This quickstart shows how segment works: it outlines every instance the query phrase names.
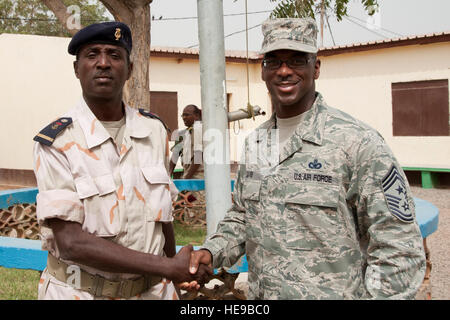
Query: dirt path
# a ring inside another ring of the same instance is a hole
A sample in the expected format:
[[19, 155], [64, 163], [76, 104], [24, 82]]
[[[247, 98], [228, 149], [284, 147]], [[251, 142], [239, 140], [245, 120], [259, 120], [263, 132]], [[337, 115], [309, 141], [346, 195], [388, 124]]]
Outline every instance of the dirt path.
[[432, 234], [427, 239], [427, 245], [430, 250], [431, 255], [432, 269], [431, 275], [432, 295], [433, 300], [450, 300], [450, 189], [423, 189], [419, 187], [411, 187], [414, 196], [430, 202], [439, 208], [439, 219], [438, 230]]

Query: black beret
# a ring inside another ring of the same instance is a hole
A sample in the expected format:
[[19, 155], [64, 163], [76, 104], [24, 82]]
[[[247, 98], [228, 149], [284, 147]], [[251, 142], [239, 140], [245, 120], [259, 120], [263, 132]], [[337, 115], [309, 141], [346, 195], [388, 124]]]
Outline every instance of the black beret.
[[114, 22], [105, 22], [92, 24], [82, 29], [75, 34], [69, 44], [68, 49], [69, 54], [76, 55], [81, 46], [90, 43], [94, 43], [111, 44], [120, 46], [126, 49], [128, 53], [131, 53], [132, 45], [132, 39], [131, 32], [128, 26], [121, 22]]

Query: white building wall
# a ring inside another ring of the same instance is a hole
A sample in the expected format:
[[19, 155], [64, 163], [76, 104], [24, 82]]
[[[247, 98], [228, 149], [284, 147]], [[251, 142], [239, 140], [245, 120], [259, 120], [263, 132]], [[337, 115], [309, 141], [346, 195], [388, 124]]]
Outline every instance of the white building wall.
[[[375, 128], [382, 134], [403, 166], [450, 167], [450, 137], [393, 137], [392, 132], [392, 111], [391, 82], [399, 82], [450, 78], [450, 43], [430, 44], [399, 47], [322, 57], [321, 75], [317, 83], [317, 90], [323, 94], [328, 104], [345, 111]], [[0, 140], [1, 151], [0, 168], [19, 169], [32, 169], [32, 155], [33, 138], [35, 134], [78, 102], [81, 95], [81, 89], [73, 71], [74, 57], [67, 53], [68, 38], [22, 35], [0, 34], [0, 91], [1, 95]], [[201, 107], [200, 76], [198, 60], [152, 57], [150, 61], [150, 87], [152, 91], [178, 91], [178, 114], [179, 128], [185, 127], [180, 117], [184, 106], [193, 103]], [[267, 115], [240, 121], [240, 125], [230, 125], [230, 158], [237, 161], [240, 157], [240, 144], [248, 132], [269, 118], [271, 113], [270, 98], [261, 77], [260, 64], [250, 64], [250, 103], [261, 107]], [[244, 63], [226, 63], [226, 82], [227, 92], [230, 96], [230, 112], [247, 106], [247, 92], [246, 69]]]
[[323, 93], [324, 97], [328, 104], [344, 111], [365, 122], [380, 132], [387, 142], [400, 162], [402, 166], [441, 167], [450, 167], [450, 136], [410, 137], [393, 136], [393, 125], [391, 83], [450, 78], [450, 43], [437, 43], [435, 44], [407, 46], [330, 56], [322, 58], [321, 74], [317, 86], [317, 90]]

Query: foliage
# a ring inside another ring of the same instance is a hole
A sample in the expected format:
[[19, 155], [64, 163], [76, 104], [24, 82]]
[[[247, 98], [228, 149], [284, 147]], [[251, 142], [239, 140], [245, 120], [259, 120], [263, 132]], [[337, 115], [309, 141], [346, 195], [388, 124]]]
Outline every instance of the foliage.
[[38, 284], [40, 276], [40, 272], [32, 270], [26, 270], [0, 267], [0, 300], [32, 300], [37, 299]]
[[179, 221], [174, 221], [174, 231], [177, 245], [185, 246], [186, 245], [191, 244], [194, 246], [202, 245], [206, 237], [206, 227], [191, 227], [183, 225]]
[[[315, 19], [315, 15], [320, 14], [323, 5], [324, 12], [330, 12], [330, 9], [336, 17], [338, 21], [341, 21], [343, 17], [348, 15], [347, 11], [349, 0], [319, 0], [321, 1], [313, 0], [269, 0], [272, 2], [278, 2], [278, 4], [271, 14], [271, 18], [285, 18], [290, 17], [294, 18], [303, 17], [311, 17]], [[362, 4], [369, 15], [373, 15], [377, 10], [379, 5], [377, 0], [361, 0]]]
[[[42, 2], [38, 0], [2, 0], [0, 3], [0, 33], [12, 33], [70, 37], [69, 33], [56, 18], [52, 11]], [[103, 4], [98, 1], [86, 0], [74, 1], [76, 0], [62, 0], [66, 6], [76, 5], [80, 7], [81, 25], [87, 25], [95, 22], [108, 21], [111, 19], [106, 15], [107, 11]]]

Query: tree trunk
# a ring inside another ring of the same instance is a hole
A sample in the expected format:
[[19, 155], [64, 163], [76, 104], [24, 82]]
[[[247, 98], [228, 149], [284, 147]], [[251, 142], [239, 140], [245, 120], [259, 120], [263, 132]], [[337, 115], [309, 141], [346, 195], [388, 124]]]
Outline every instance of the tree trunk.
[[[123, 22], [129, 26], [132, 32], [133, 44], [132, 52], [130, 58], [134, 65], [134, 69], [130, 78], [125, 85], [123, 98], [131, 107], [150, 109], [149, 69], [150, 45], [150, 27], [151, 23], [150, 14], [150, 4], [153, 0], [100, 0], [117, 21]], [[79, 29], [69, 29], [68, 21], [73, 18], [72, 14], [67, 12], [67, 8], [61, 0], [41, 0], [56, 16], [61, 23], [73, 36]], [[83, 28], [80, 24], [79, 28]]]
[[131, 76], [126, 85], [126, 98], [127, 103], [134, 107], [139, 108], [150, 109], [149, 69], [150, 47], [150, 7], [148, 4], [147, 7], [136, 8], [133, 12], [133, 19], [128, 24], [132, 30], [133, 42], [133, 47], [131, 56], [131, 60], [134, 64], [134, 68]]
[[150, 45], [150, 27], [151, 23], [150, 14], [150, 4], [153, 0], [125, 0], [121, 1], [113, 0], [100, 0], [114, 17], [118, 21], [126, 23], [131, 29], [133, 41], [133, 46], [131, 56], [131, 60], [134, 65], [133, 72], [124, 89], [124, 99], [131, 107], [150, 109], [149, 69]]

